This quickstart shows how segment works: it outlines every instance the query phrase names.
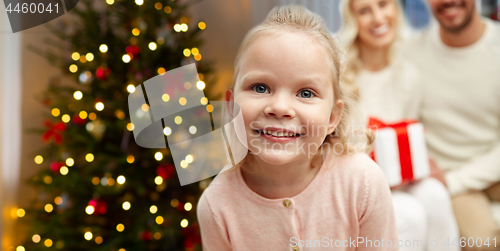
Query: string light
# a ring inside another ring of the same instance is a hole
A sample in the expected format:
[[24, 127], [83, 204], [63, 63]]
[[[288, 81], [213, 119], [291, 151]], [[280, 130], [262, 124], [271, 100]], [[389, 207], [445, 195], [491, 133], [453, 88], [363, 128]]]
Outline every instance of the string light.
[[43, 162], [43, 157], [41, 155], [37, 155], [34, 159], [35, 163], [38, 164], [42, 164]]
[[104, 108], [104, 104], [101, 102], [97, 102], [95, 106], [95, 107], [98, 111], [102, 111]]
[[78, 61], [80, 58], [80, 54], [77, 52], [73, 52], [71, 56], [71, 57], [74, 61]]
[[165, 13], [169, 14], [171, 11], [171, 7], [167, 6], [164, 8]]
[[177, 199], [172, 199], [171, 202], [171, 206], [175, 208], [176, 207], [177, 207], [179, 203]]
[[136, 160], [135, 159], [133, 155], [128, 155], [127, 158], [127, 162], [131, 164], [132, 163]]
[[208, 112], [212, 112], [214, 108], [213, 107], [212, 105], [208, 105], [207, 104], [206, 109]]
[[157, 176], [154, 181], [156, 185], [161, 185], [163, 182], [163, 178], [161, 176]]
[[147, 112], [149, 110], [149, 106], [147, 104], [143, 104], [141, 107], [141, 109], [145, 112]]
[[164, 155], [160, 152], [156, 152], [154, 156], [157, 161], [158, 161], [162, 160], [163, 156]]
[[161, 238], [161, 233], [160, 232], [156, 232], [154, 235], [154, 237], [157, 241], [158, 240]]
[[179, 24], [175, 24], [174, 27], [173, 27], [176, 32], [180, 32], [181, 30], [181, 25]]
[[131, 207], [131, 206], [130, 202], [127, 201], [122, 204], [122, 208], [125, 210], [129, 210]]
[[189, 82], [185, 82], [184, 84], [184, 88], [187, 90], [189, 90], [191, 87], [191, 83]]
[[96, 245], [97, 244], [101, 244], [103, 242], [103, 238], [99, 236], [95, 238]]
[[106, 2], [109, 6], [110, 5], [114, 4], [114, 0], [106, 0]]
[[85, 157], [86, 161], [88, 162], [92, 162], [94, 159], [94, 155], [92, 153], [88, 153]]
[[67, 158], [65, 162], [67, 166], [71, 166], [70, 167], [74, 165], [74, 159], [70, 158]]
[[73, 64], [69, 66], [69, 68], [70, 72], [74, 73], [77, 72], [78, 68], [77, 65]]
[[[99, 48], [99, 49], [102, 53], [106, 53], [108, 50], [108, 46], [105, 44], [101, 44]], [[109, 1], [111, 1], [109, 0], [107, 0]], [[111, 0], [112, 1], [114, 0]]]
[[183, 53], [185, 57], [189, 57], [191, 54], [191, 53], [190, 49], [187, 48], [183, 50]]
[[89, 52], [89, 53], [86, 54], [86, 57], [87, 61], [91, 62], [92, 60], [93, 62], [94, 56], [93, 54]]
[[188, 25], [184, 23], [183, 22], [180, 26], [180, 29], [184, 32], [186, 32], [188, 29]]
[[90, 206], [87, 206], [85, 210], [88, 215], [90, 215], [94, 213], [95, 209], [93, 206], [89, 205]]
[[85, 63], [87, 60], [85, 55], [81, 55], [80, 58], [80, 62]]
[[39, 243], [41, 239], [40, 235], [36, 234], [34, 236], [33, 234], [32, 241], [35, 243]]
[[51, 112], [51, 114], [55, 117], [59, 116], [60, 114], [60, 110], [57, 108], [53, 108]]
[[118, 109], [115, 113], [116, 116], [121, 120], [123, 120], [125, 117], [125, 113], [123, 111], [119, 110]]
[[92, 113], [89, 114], [89, 119], [91, 120], [95, 120], [96, 118], [96, 114], [92, 112]]
[[88, 241], [90, 241], [92, 239], [93, 235], [91, 232], [87, 231], [84, 235], [84, 238]]
[[181, 167], [183, 168], [187, 168], [188, 164], [186, 160], [182, 160], [180, 163]]
[[61, 171], [59, 172], [63, 175], [67, 175], [69, 171], [69, 170], [66, 166], [62, 166], [59, 171]]
[[46, 239], [44, 242], [44, 243], [46, 247], [50, 247], [54, 244], [53, 243], [51, 239]]
[[160, 2], [156, 2], [158, 3], [155, 3], [155, 7], [157, 10], [161, 10], [162, 8], [162, 4]]
[[133, 30], [132, 28], [132, 33], [135, 37], [136, 36], [140, 35], [140, 30], [138, 28], [134, 28]]
[[125, 53], [122, 57], [123, 62], [128, 63], [132, 60], [131, 59], [130, 55], [126, 54]]
[[131, 123], [128, 123], [127, 126], [127, 130], [132, 131], [133, 131], [134, 127], [135, 126]]
[[82, 92], [80, 91], [75, 91], [73, 95], [73, 97], [77, 100], [81, 100], [83, 96]]
[[178, 116], [177, 115], [174, 119], [174, 122], [178, 125], [182, 123], [182, 117]]
[[163, 44], [164, 42], [164, 38], [163, 37], [159, 37], [157, 40], [158, 44]]
[[126, 178], [122, 175], [121, 174], [118, 178], [117, 176], [117, 183], [121, 185], [122, 185], [126, 182]]
[[204, 30], [206, 27], [206, 23], [202, 22], [200, 22], [199, 21], [198, 26], [201, 30]]
[[92, 180], [92, 182], [94, 185], [98, 185], [100, 183], [100, 179], [98, 177], [94, 177]]
[[155, 222], [159, 225], [163, 224], [164, 220], [162, 216], [157, 216], [155, 220]]
[[192, 54], [195, 55], [199, 54], [199, 50], [196, 48], [192, 48], [191, 51]]
[[158, 68], [157, 72], [159, 73], [157, 74], [163, 75], [166, 71], [163, 67], [159, 67], [161, 68]]
[[184, 205], [184, 209], [187, 211], [190, 211], [192, 208], [192, 204], [189, 202], [188, 202]]
[[202, 97], [204, 98], [201, 98], [200, 102], [202, 105], [206, 105], [208, 103], [208, 99], [206, 97]]
[[157, 206], [153, 205], [150, 207], [150, 212], [153, 214], [155, 214], [158, 210]]
[[116, 228], [118, 232], [120, 232], [124, 231], [125, 228], [123, 224], [121, 223], [119, 223]]
[[17, 217], [21, 218], [25, 216], [25, 210], [21, 208], [20, 208], [16, 210], [16, 213]]
[[201, 54], [198, 54], [194, 56], [194, 58], [196, 61], [200, 61], [202, 57]]
[[49, 213], [53, 211], [53, 206], [50, 204], [46, 204], [44, 208], [47, 213]]
[[54, 201], [56, 203], [54, 204], [61, 205], [63, 203], [63, 199], [62, 198], [58, 196], [59, 197], [56, 197]]
[[156, 43], [152, 42], [150, 42], [148, 46], [150, 50], [154, 51], [155, 49], [156, 51], [157, 47]]
[[203, 90], [206, 86], [205, 82], [200, 80], [201, 81], [198, 81], [196, 85], [199, 90]]
[[164, 102], [168, 102], [170, 98], [171, 97], [167, 94], [164, 94], [162, 95], [162, 99]]
[[80, 111], [79, 116], [81, 119], [86, 119], [87, 117], [88, 116], [86, 111]]
[[61, 120], [65, 123], [66, 123], [70, 122], [71, 118], [68, 114], [64, 114], [61, 118]]
[[144, 1], [142, 0], [135, 0], [135, 3], [140, 6], [143, 5]]
[[185, 159], [188, 164], [192, 163], [194, 160], [193, 156], [190, 154], [188, 154]]
[[180, 224], [182, 228], [186, 228], [188, 225], [188, 220], [187, 219], [183, 219]]
[[172, 131], [170, 127], [165, 127], [163, 131], [166, 136], [167, 136], [171, 135]]
[[45, 176], [44, 178], [44, 182], [47, 184], [51, 184], [52, 182], [52, 178], [49, 176]]
[[107, 182], [108, 187], [109, 186], [113, 186], [115, 184], [115, 180], [113, 178], [109, 178]]
[[197, 128], [193, 125], [189, 127], [189, 131], [191, 134], [195, 134], [197, 132]]
[[16, 251], [25, 251], [25, 248], [22, 246], [18, 246], [16, 249]]
[[182, 97], [179, 99], [179, 103], [183, 106], [186, 105], [187, 101], [186, 98]]

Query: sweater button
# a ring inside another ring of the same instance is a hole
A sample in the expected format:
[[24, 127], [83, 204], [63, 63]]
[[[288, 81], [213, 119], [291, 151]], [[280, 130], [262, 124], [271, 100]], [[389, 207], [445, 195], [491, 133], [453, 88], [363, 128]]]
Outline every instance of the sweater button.
[[289, 207], [291, 204], [290, 200], [286, 199], [283, 201], [283, 204], [285, 207]]
[[299, 251], [299, 247], [297, 246], [295, 246], [291, 248], [293, 249], [291, 250], [295, 251]]

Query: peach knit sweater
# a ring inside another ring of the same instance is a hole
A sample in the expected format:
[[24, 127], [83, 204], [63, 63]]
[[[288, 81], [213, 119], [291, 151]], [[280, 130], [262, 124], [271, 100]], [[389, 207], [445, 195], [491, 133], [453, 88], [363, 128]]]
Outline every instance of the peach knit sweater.
[[[392, 202], [389, 187], [381, 170], [366, 154], [335, 155], [327, 154], [319, 171], [310, 184], [300, 193], [293, 197], [274, 199], [264, 198], [250, 189], [243, 179], [240, 170], [226, 171], [218, 175], [203, 193], [198, 203], [197, 211], [202, 237], [203, 251], [220, 251], [233, 250], [237, 251], [324, 250], [397, 250], [397, 234]], [[392, 248], [387, 246], [392, 243]]]

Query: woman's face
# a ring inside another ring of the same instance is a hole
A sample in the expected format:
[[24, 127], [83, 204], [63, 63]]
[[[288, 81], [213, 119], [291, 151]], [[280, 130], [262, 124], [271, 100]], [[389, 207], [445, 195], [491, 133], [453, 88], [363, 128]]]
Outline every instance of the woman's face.
[[358, 37], [359, 41], [366, 46], [377, 48], [385, 48], [391, 45], [395, 38], [396, 37], [397, 7], [393, 0], [353, 0], [350, 7], [353, 14], [357, 21], [359, 30]]

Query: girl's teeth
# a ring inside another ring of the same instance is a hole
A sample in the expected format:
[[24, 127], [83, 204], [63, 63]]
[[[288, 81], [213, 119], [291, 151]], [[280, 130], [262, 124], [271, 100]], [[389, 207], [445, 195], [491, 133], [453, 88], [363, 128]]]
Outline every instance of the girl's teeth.
[[277, 136], [283, 136], [283, 132], [281, 131], [277, 133]]
[[293, 132], [289, 132], [288, 135], [288, 137], [292, 137], [293, 136]]
[[278, 132], [272, 132], [273, 137], [274, 136], [278, 136], [277, 133]]
[[263, 134], [267, 134], [267, 130], [263, 129], [265, 130], [262, 130]]

